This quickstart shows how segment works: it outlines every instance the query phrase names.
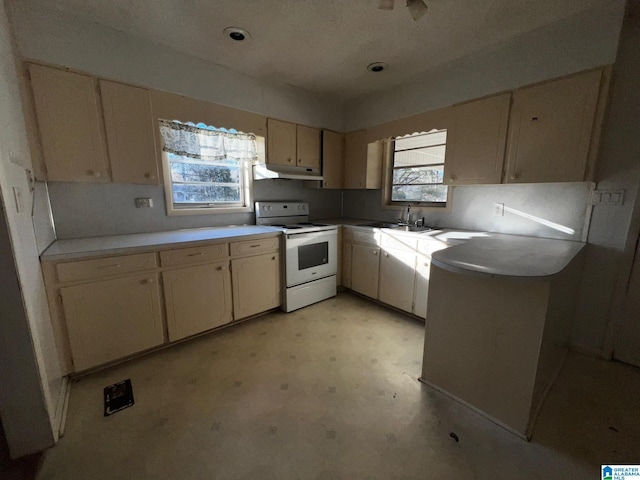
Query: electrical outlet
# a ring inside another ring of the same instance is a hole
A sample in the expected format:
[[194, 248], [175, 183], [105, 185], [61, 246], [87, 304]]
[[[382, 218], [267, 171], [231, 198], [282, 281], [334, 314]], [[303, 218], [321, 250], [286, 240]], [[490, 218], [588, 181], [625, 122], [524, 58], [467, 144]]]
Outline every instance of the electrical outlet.
[[152, 208], [153, 206], [153, 200], [150, 198], [136, 198], [135, 201], [136, 208]]
[[494, 203], [493, 206], [493, 216], [500, 217], [504, 216], [504, 203]]

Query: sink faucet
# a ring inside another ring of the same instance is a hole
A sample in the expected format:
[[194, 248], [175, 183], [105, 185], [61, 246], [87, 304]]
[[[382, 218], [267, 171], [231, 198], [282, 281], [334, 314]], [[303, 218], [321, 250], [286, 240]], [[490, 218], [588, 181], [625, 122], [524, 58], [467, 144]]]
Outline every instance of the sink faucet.
[[411, 206], [410, 204], [407, 208], [406, 216], [404, 219], [402, 215], [398, 219], [398, 224], [401, 225], [409, 225], [410, 223], [410, 214]]

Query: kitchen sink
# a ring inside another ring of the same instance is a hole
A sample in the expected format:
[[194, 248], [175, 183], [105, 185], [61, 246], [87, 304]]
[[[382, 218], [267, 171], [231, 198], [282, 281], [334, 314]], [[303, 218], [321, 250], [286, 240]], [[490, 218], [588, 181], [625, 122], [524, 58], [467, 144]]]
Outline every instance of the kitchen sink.
[[433, 228], [426, 226], [400, 225], [396, 223], [382, 222], [371, 222], [373, 223], [362, 224], [358, 226], [377, 228], [385, 228], [392, 229], [396, 231], [403, 231], [419, 233], [424, 233], [429, 232], [434, 230]]

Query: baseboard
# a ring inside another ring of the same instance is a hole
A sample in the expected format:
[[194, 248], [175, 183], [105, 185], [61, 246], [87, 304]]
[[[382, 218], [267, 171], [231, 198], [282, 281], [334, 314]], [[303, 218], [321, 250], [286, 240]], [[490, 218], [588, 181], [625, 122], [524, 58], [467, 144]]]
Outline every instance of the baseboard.
[[577, 342], [569, 341], [569, 350], [588, 356], [592, 357], [610, 359], [605, 357], [602, 349], [591, 347]]
[[526, 435], [505, 424], [499, 420], [489, 415], [476, 407], [435, 385], [422, 377], [417, 378], [422, 383], [444, 395], [478, 414], [479, 415], [511, 433], [519, 438], [528, 442], [531, 438]]
[[55, 441], [57, 442], [59, 438], [63, 436], [66, 420], [71, 384], [68, 377], [64, 376], [62, 379], [61, 386], [58, 395], [58, 399], [57, 406], [53, 421], [53, 425], [55, 433]]

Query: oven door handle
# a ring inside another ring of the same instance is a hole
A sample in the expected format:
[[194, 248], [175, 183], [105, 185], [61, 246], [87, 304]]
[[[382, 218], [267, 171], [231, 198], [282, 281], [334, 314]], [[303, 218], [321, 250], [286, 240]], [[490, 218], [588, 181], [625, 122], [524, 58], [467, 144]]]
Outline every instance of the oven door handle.
[[317, 232], [290, 234], [286, 235], [287, 240], [308, 239], [316, 239], [324, 237], [329, 237], [327, 238], [336, 237], [337, 239], [337, 231], [333, 230]]

